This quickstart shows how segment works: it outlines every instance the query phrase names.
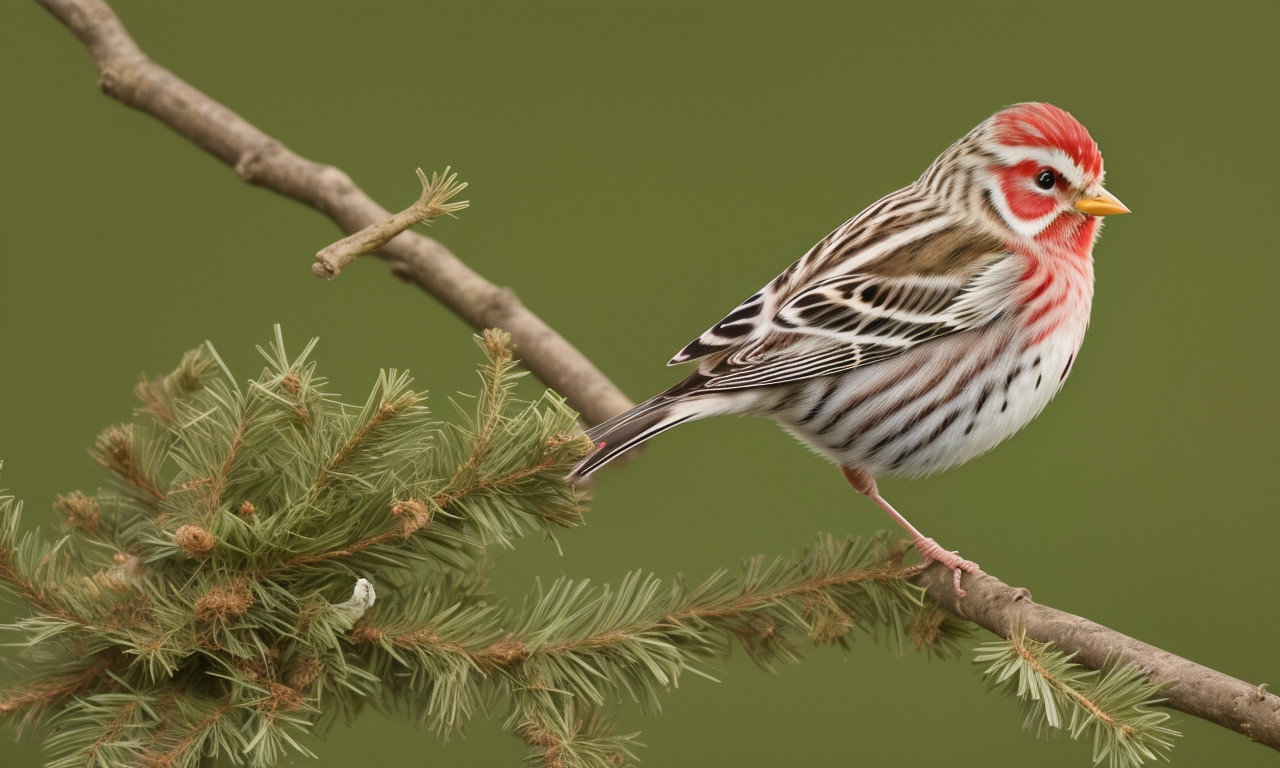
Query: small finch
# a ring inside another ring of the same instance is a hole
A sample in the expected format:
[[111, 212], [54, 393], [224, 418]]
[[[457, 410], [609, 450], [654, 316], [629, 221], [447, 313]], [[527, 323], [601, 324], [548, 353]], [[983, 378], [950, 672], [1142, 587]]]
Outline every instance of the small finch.
[[585, 477], [637, 444], [683, 422], [721, 414], [758, 415], [773, 419], [818, 453], [837, 463], [847, 481], [905, 528], [923, 558], [940, 562], [953, 571], [955, 592], [962, 597], [961, 573], [979, 573], [978, 566], [921, 534], [878, 493], [875, 475], [921, 476], [952, 468], [983, 454], [1030, 422], [1059, 390], [1071, 368], [1088, 324], [1093, 285], [1092, 249], [1104, 217], [1129, 210], [1103, 187], [1103, 159], [1085, 128], [1064, 110], [1045, 103], [1022, 103], [997, 112], [945, 151], [915, 182], [880, 199], [821, 240], [802, 257], [671, 359], [669, 365], [700, 359], [697, 370], [671, 388], [586, 432], [598, 447], [571, 472], [570, 478]]

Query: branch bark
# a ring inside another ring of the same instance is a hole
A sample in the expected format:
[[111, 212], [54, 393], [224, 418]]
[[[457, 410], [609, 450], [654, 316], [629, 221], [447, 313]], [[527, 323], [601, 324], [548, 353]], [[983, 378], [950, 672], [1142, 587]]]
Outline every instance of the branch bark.
[[1023, 598], [1024, 593], [987, 574], [965, 575], [964, 584], [968, 596], [959, 599], [954, 593], [951, 570], [936, 563], [911, 580], [948, 611], [1007, 639], [1012, 628], [1020, 623], [1032, 639], [1053, 642], [1058, 648], [1076, 655], [1073, 661], [1097, 670], [1110, 661], [1122, 661], [1139, 667], [1155, 683], [1167, 683], [1165, 706], [1236, 731], [1261, 744], [1280, 750], [1280, 697], [1267, 691], [1265, 685], [1254, 685], [1203, 666], [1089, 620]]
[[[37, 0], [83, 43], [100, 73], [99, 85], [108, 96], [150, 115], [232, 167], [242, 180], [272, 190], [322, 212], [349, 235], [390, 218], [391, 213], [376, 203], [341, 170], [303, 158], [277, 140], [151, 60], [138, 47], [114, 12], [103, 0]], [[393, 274], [422, 288], [475, 328], [501, 327], [513, 335], [525, 365], [547, 385], [562, 394], [587, 422], [596, 424], [631, 407], [632, 402], [577, 349], [523, 305], [510, 288], [498, 287], [468, 267], [439, 242], [415, 232], [401, 232], [376, 253], [391, 264]]]
[[[243, 180], [272, 190], [318, 210], [350, 234], [388, 218], [391, 214], [372, 200], [341, 170], [307, 160], [149, 59], [139, 49], [109, 6], [101, 0], [37, 0], [82, 41], [100, 71], [100, 86], [107, 95], [151, 115], [234, 168]], [[1082, 618], [1019, 598], [1019, 592], [986, 574], [966, 578], [968, 598], [956, 599], [948, 570], [935, 565], [914, 578], [943, 608], [1006, 638], [1015, 622], [1022, 622], [1029, 636], [1077, 654], [1076, 661], [1095, 669], [1116, 658], [1138, 665], [1157, 682], [1169, 682], [1166, 706], [1226, 727], [1280, 751], [1280, 698], [1265, 690], [1187, 660]], [[466, 266], [441, 244], [417, 233], [404, 232], [388, 242], [377, 254], [391, 264], [393, 274], [419, 286], [478, 329], [497, 326], [509, 331], [519, 344], [522, 360], [543, 382], [565, 395], [588, 423], [598, 423], [631, 407], [631, 401], [581, 353], [519, 302], [512, 290], [494, 285]]]

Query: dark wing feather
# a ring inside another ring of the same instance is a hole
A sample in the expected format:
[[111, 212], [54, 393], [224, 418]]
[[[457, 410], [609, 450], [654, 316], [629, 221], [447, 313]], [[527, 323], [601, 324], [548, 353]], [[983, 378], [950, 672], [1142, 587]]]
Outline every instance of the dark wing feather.
[[769, 328], [723, 357], [710, 359], [703, 373], [711, 378], [703, 386], [709, 389], [730, 389], [773, 385], [841, 372], [893, 357], [919, 344], [986, 324], [1009, 309], [1024, 262], [1011, 254], [995, 253], [967, 274], [908, 275], [891, 277], [880, 274], [849, 274], [826, 279], [796, 294], [778, 309]]
[[763, 290], [748, 298], [723, 319], [699, 337], [688, 344], [676, 355], [667, 364], [674, 365], [706, 356], [739, 342], [753, 332], [760, 325], [762, 311], [765, 304]]

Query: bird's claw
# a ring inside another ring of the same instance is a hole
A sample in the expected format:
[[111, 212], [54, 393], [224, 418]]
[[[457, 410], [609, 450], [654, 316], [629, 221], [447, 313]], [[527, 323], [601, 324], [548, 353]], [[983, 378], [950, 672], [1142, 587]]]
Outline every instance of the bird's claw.
[[954, 591], [958, 598], [963, 598], [968, 595], [961, 585], [962, 573], [977, 574], [982, 572], [980, 568], [976, 563], [962, 558], [955, 552], [945, 550], [932, 539], [928, 538], [921, 538], [914, 542], [917, 550], [926, 561], [935, 561], [939, 562], [952, 571]]

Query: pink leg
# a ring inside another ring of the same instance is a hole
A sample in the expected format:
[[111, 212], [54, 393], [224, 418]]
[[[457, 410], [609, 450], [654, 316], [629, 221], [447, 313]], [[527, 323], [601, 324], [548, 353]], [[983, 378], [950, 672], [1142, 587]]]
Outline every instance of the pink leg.
[[925, 561], [936, 560], [952, 570], [954, 587], [957, 596], [962, 598], [967, 595], [961, 586], [962, 573], [976, 574], [982, 572], [976, 563], [961, 558], [958, 554], [943, 549], [932, 539], [924, 536], [880, 495], [874, 479], [868, 472], [844, 466], [840, 466], [841, 472], [853, 489], [869, 498], [885, 511], [911, 535], [915, 547]]

